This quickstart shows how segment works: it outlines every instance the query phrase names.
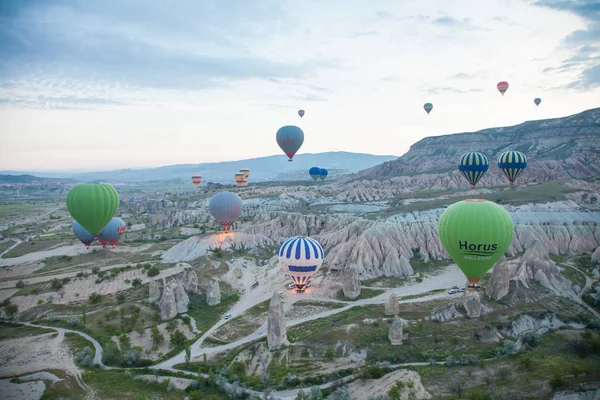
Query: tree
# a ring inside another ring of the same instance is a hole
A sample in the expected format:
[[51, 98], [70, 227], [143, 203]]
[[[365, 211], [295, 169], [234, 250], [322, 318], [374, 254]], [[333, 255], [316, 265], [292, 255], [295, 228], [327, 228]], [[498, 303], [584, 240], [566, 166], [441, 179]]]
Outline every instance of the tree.
[[82, 305], [82, 323], [85, 327], [86, 323], [86, 317], [87, 307], [84, 303], [84, 305]]
[[98, 274], [99, 270], [100, 272], [100, 267], [94, 266], [96, 267], [92, 267], [91, 272], [93, 274]]
[[400, 400], [401, 398], [400, 390], [399, 390], [398, 386], [395, 385], [391, 387], [391, 388], [387, 393], [388, 396], [390, 400]]
[[174, 331], [170, 336], [170, 342], [172, 347], [177, 347], [181, 346], [185, 343], [187, 339], [183, 333], [179, 330]]
[[152, 267], [148, 269], [147, 274], [148, 277], [152, 277], [156, 276], [160, 274], [160, 270], [158, 267], [154, 266], [152, 266]]
[[323, 397], [322, 391], [321, 389], [317, 387], [313, 387], [310, 391], [311, 398], [309, 399], [314, 400], [321, 400]]
[[23, 280], [19, 280], [16, 284], [16, 288], [20, 288], [19, 289], [24, 287], [25, 285], [24, 281]]
[[188, 364], [190, 362], [191, 358], [191, 350], [190, 346], [187, 346], [185, 350], [185, 363]]
[[333, 400], [352, 400], [346, 388], [345, 387], [341, 387], [337, 389], [328, 397], [328, 399]]
[[58, 290], [62, 288], [63, 287], [63, 283], [59, 280], [55, 278], [51, 281], [51, 288], [54, 290]]
[[139, 278], [135, 278], [131, 283], [134, 288], [136, 288], [142, 285], [142, 280]]
[[63, 288], [65, 287], [61, 288], [58, 292], [61, 298], [63, 298], [65, 294], [65, 289]]
[[306, 393], [301, 389], [298, 393], [296, 397], [295, 396], [295, 400], [311, 400], [309, 394]]
[[136, 331], [141, 338], [144, 335], [145, 331], [145, 329], [143, 328], [138, 328]]
[[157, 327], [155, 326], [151, 328], [152, 336], [152, 340], [154, 345], [157, 346], [164, 342], [165, 340], [164, 335], [160, 333]]
[[90, 304], [96, 304], [101, 302], [102, 300], [102, 295], [96, 292], [92, 292], [94, 293], [90, 294], [89, 299]]
[[120, 292], [117, 296], [117, 300], [118, 304], [122, 304], [125, 300], [126, 297], [125, 294], [121, 293]]
[[6, 314], [10, 317], [12, 317], [18, 313], [18, 305], [12, 303], [6, 306]]

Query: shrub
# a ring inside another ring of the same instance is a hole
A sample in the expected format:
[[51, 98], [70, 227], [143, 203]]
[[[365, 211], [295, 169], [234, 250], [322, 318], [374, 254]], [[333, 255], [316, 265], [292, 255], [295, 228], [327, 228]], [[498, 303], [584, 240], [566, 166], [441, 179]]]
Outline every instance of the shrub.
[[92, 267], [91, 272], [93, 274], [98, 274], [100, 271], [100, 267], [94, 266], [96, 267]]
[[51, 288], [54, 290], [58, 290], [63, 287], [63, 283], [59, 280], [55, 278], [51, 281]]
[[102, 295], [96, 292], [92, 292], [94, 293], [90, 294], [89, 299], [90, 304], [97, 304], [101, 302], [102, 300]]
[[124, 358], [124, 360], [127, 365], [134, 365], [140, 360], [141, 356], [140, 352], [136, 350], [129, 350], [125, 353]]
[[553, 391], [565, 385], [566, 382], [561, 372], [557, 370], [549, 380], [549, 383]]
[[81, 365], [85, 367], [89, 367], [93, 366], [94, 362], [94, 357], [93, 352], [90, 347], [86, 346], [85, 348], [80, 351], [77, 355], [77, 360]]
[[19, 289], [24, 287], [25, 285], [24, 281], [23, 280], [19, 280], [16, 284], [16, 288], [20, 288]]
[[149, 268], [147, 272], [147, 276], [149, 277], [153, 277], [158, 275], [160, 274], [160, 270], [158, 267], [154, 266], [150, 268]]
[[80, 323], [79, 317], [75, 316], [71, 316], [73, 317], [70, 317], [67, 323], [70, 327], [77, 327]]

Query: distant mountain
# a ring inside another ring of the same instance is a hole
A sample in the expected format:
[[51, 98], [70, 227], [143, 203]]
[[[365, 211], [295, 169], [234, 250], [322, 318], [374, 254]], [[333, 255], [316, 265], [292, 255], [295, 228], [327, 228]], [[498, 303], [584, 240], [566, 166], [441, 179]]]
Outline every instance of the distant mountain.
[[30, 175], [25, 174], [21, 175], [0, 175], [0, 183], [37, 183], [41, 184], [50, 183], [55, 184], [60, 183], [64, 184], [71, 183], [75, 183], [76, 181], [72, 179], [57, 178], [41, 177]]
[[540, 182], [556, 179], [571, 178], [579, 179], [600, 176], [600, 108], [595, 108], [567, 117], [525, 122], [516, 126], [484, 129], [476, 132], [462, 133], [425, 138], [411, 146], [410, 150], [399, 158], [359, 172], [359, 176], [383, 178], [408, 175], [437, 174], [456, 171], [458, 161], [461, 155], [470, 151], [478, 151], [484, 153], [490, 160], [490, 169], [488, 175], [500, 175], [495, 163], [498, 155], [507, 150], [517, 150], [526, 154], [528, 158], [527, 174], [523, 174], [523, 179]]
[[[308, 179], [308, 169], [313, 166], [334, 170], [347, 170], [350, 174], [397, 158], [397, 156], [389, 155], [376, 155], [346, 152], [327, 152], [314, 154], [300, 154], [295, 156], [293, 162], [288, 162], [286, 155], [277, 155], [243, 160], [211, 163], [173, 165], [154, 168], [134, 169], [125, 169], [109, 171], [82, 173], [66, 173], [58, 175], [59, 176], [85, 182], [95, 181], [130, 182], [163, 181], [177, 179], [190, 180], [193, 173], [203, 176], [203, 186], [206, 182], [233, 183], [233, 176], [241, 168], [249, 168], [251, 171], [249, 180], [256, 182], [275, 180], [280, 173], [282, 178], [289, 173], [300, 176], [304, 170]], [[16, 174], [16, 172], [8, 171], [0, 171], [2, 173]], [[58, 176], [54, 172], [47, 175]]]

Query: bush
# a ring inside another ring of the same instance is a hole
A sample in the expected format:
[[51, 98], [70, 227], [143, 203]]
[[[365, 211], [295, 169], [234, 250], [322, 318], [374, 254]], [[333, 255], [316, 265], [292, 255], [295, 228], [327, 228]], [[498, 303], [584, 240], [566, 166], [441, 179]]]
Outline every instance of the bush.
[[94, 266], [96, 267], [92, 267], [91, 272], [93, 274], [98, 274], [100, 271], [100, 267]]
[[523, 345], [525, 345], [531, 348], [536, 347], [539, 343], [540, 339], [538, 335], [532, 332], [527, 332], [521, 337]]
[[142, 285], [142, 280], [139, 278], [135, 278], [131, 283], [134, 288], [136, 288]]
[[86, 347], [80, 351], [77, 355], [77, 360], [82, 366], [87, 367], [92, 367], [94, 363], [94, 357], [93, 352], [90, 347]]
[[181, 331], [177, 330], [171, 334], [170, 337], [170, 342], [172, 347], [178, 347], [183, 345], [188, 340], [185, 336]]
[[76, 275], [77, 278], [83, 278], [84, 276], [84, 272], [78, 272]]
[[150, 268], [149, 268], [147, 272], [147, 276], [149, 277], [153, 277], [158, 275], [160, 274], [160, 270], [158, 267], [154, 266]]
[[63, 283], [59, 280], [55, 278], [51, 281], [51, 288], [54, 290], [58, 290], [62, 288], [63, 287]]
[[94, 293], [90, 294], [89, 299], [90, 304], [97, 304], [101, 302], [102, 300], [102, 295], [96, 292], [92, 292]]
[[23, 280], [19, 280], [16, 284], [16, 288], [20, 288], [19, 289], [24, 287], [25, 285], [24, 281]]
[[70, 327], [76, 327], [80, 324], [80, 320], [79, 317], [75, 316], [71, 316], [73, 317], [70, 317], [67, 323]]
[[560, 371], [556, 371], [553, 375], [549, 380], [549, 383], [553, 391], [565, 385], [566, 383], [565, 379]]
[[127, 365], [136, 365], [136, 363], [140, 360], [141, 356], [140, 352], [136, 350], [128, 350], [125, 354], [124, 356], [124, 360]]
[[120, 292], [117, 296], [117, 300], [118, 304], [122, 304], [125, 300], [126, 297], [125, 294], [121, 293]]

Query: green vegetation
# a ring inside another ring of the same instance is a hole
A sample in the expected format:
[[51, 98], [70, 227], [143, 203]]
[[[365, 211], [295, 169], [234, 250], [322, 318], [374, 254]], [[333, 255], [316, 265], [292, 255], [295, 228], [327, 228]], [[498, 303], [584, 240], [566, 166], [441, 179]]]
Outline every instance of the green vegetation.
[[34, 327], [0, 321], [0, 340], [12, 339], [17, 338], [21, 338], [29, 336], [34, 336], [52, 332], [56, 332], [51, 329]]
[[35, 252], [46, 250], [52, 247], [65, 242], [58, 240], [32, 240], [30, 241], [26, 241], [21, 243], [17, 246], [6, 253], [3, 257], [6, 258], [12, 258], [19, 257], [23, 255]]
[[93, 388], [96, 393], [100, 398], [107, 399], [127, 399], [138, 400], [154, 398], [158, 398], [172, 400], [178, 400], [183, 399], [186, 395], [184, 391], [174, 389], [168, 390], [168, 383], [145, 382], [147, 381], [137, 378], [137, 375], [128, 374], [121, 371], [95, 371], [93, 372], [87, 372], [82, 374], [83, 379], [86, 384]]
[[15, 220], [21, 218], [37, 215], [40, 215], [58, 207], [59, 203], [52, 201], [47, 202], [43, 201], [27, 200], [4, 200], [0, 202], [0, 220], [4, 219], [9, 220]]
[[0, 241], [0, 254], [1, 254], [9, 248], [16, 242], [12, 240], [3, 240], [5, 241]]
[[[382, 288], [381, 290], [375, 289], [371, 289], [365, 288], [367, 289], [361, 289], [361, 291], [358, 297], [354, 299], [350, 299], [345, 297], [343, 293], [343, 290], [341, 289], [337, 292], [335, 298], [339, 300], [348, 301], [354, 301], [375, 297], [385, 292]], [[342, 306], [344, 305], [339, 305]]]
[[198, 331], [205, 332], [209, 329], [226, 314], [229, 309], [239, 300], [239, 295], [233, 291], [232, 287], [223, 282], [220, 282], [221, 298], [221, 303], [215, 306], [208, 306], [205, 295], [199, 294], [189, 295], [190, 301], [188, 314], [196, 320]]

